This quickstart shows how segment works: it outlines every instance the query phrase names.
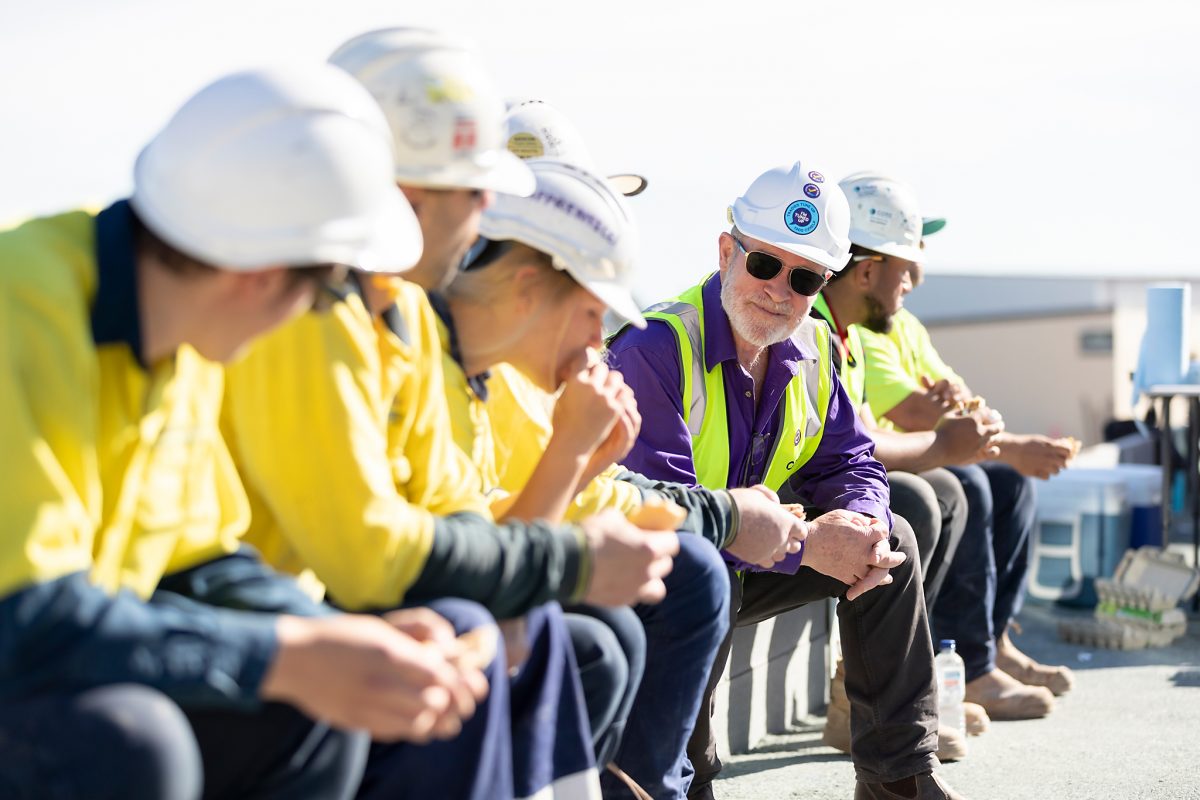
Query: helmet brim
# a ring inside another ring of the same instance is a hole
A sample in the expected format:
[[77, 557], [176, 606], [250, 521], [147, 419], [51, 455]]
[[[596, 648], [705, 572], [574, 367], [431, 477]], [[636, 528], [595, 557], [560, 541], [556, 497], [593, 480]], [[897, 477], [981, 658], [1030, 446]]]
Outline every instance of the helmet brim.
[[840, 271], [849, 262], [849, 253], [842, 259], [832, 258], [828, 252], [820, 248], [800, 243], [794, 240], [780, 240], [777, 232], [761, 226], [748, 224], [744, 225], [737, 222], [735, 213], [735, 224], [739, 232], [746, 236], [806, 259], [834, 272]]
[[529, 167], [523, 160], [506, 150], [495, 150], [482, 153], [472, 160], [458, 162], [441, 169], [415, 175], [402, 167], [397, 168], [396, 179], [400, 184], [445, 189], [481, 189], [521, 197], [530, 197], [536, 189], [536, 179]]
[[423, 251], [423, 240], [418, 219], [402, 193], [398, 189], [393, 199], [370, 223], [372, 230], [364, 247], [356, 254], [345, 260], [336, 260], [365, 272], [392, 274], [405, 272], [418, 262]]
[[603, 302], [617, 315], [629, 323], [640, 329], [646, 328], [647, 323], [632, 295], [626, 287], [614, 282], [595, 280], [580, 280], [576, 278], [585, 288]]
[[641, 194], [648, 187], [648, 180], [643, 176], [631, 173], [620, 173], [618, 174], [610, 175], [606, 178], [616, 191], [627, 197], [631, 197]]

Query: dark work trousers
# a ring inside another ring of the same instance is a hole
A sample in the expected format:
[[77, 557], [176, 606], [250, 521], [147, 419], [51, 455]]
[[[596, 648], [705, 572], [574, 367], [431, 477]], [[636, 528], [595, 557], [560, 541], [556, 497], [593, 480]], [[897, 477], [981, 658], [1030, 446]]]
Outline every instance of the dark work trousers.
[[289, 706], [268, 703], [256, 711], [196, 710], [185, 712], [163, 694], [143, 685], [117, 684], [70, 694], [54, 694], [6, 704], [0, 712], [0, 797], [45, 800], [110, 800], [225, 798], [288, 799], [301, 797], [352, 798], [363, 770], [368, 744], [365, 734], [347, 734], [311, 720]]
[[[312, 720], [291, 707], [273, 703], [247, 710], [183, 707], [154, 688], [120, 683], [84, 690], [68, 690], [6, 703], [0, 708], [0, 798], [280, 798], [311, 797], [345, 798], [353, 796], [363, 770], [368, 744], [365, 734], [343, 732]], [[302, 592], [292, 579], [269, 570], [250, 549], [163, 578], [150, 603], [180, 607], [198, 604], [308, 616], [330, 613]]]
[[924, 577], [923, 584], [927, 610], [932, 610], [965, 530], [968, 510], [965, 494], [958, 479], [946, 469], [935, 469], [916, 474], [889, 470], [888, 479], [891, 495], [891, 510], [908, 521], [915, 534]]
[[[502, 654], [486, 670], [491, 692], [455, 738], [426, 745], [373, 743], [359, 797], [374, 800], [428, 800], [499, 800], [557, 794], [569, 797], [581, 787], [597, 785], [591, 736], [567, 626], [558, 603], [548, 603], [525, 614], [531, 655], [515, 676], [509, 678]], [[445, 599], [424, 604], [450, 621], [458, 632], [465, 632], [493, 619], [483, 607], [465, 600]]]
[[[847, 585], [804, 566], [794, 576], [765, 572], [728, 572], [732, 591], [731, 614], [735, 626], [751, 625], [812, 602], [834, 597], [842, 598], [837, 608], [846, 674], [845, 684], [851, 705], [851, 754], [859, 781], [888, 782], [931, 771], [937, 766], [937, 702], [933, 655], [922, 587], [922, 575], [914, 534], [906, 521], [896, 516], [890, 545], [908, 557], [905, 563], [892, 571], [893, 583], [871, 590], [853, 602], [844, 600]], [[725, 640], [711, 674], [704, 703], [687, 750], [696, 773], [688, 796], [709, 797], [711, 783], [721, 769], [711, 725], [712, 698], [732, 645], [732, 633]], [[823, 513], [809, 509], [810, 519]]]
[[583, 605], [565, 607], [565, 617], [578, 666], [578, 673], [588, 714], [597, 763], [602, 769], [616, 756], [636, 694], [641, 683], [646, 659], [646, 637], [641, 622], [633, 610], [627, 607], [607, 608]]
[[1036, 491], [1032, 479], [1022, 476], [1010, 466], [997, 462], [986, 462], [978, 465], [947, 468], [960, 480], [968, 502], [967, 526], [946, 580], [933, 611], [933, 631], [939, 639], [955, 639], [957, 651], [964, 661], [968, 683], [995, 668], [996, 639], [1020, 610], [1029, 568], [1029, 546], [1036, 515]]

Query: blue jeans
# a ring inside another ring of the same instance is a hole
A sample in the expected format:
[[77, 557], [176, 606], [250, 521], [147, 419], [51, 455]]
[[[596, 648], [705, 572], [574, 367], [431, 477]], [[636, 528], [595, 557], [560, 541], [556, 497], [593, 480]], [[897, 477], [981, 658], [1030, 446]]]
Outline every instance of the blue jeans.
[[957, 651], [964, 660], [968, 682], [988, 673], [995, 668], [996, 640], [1020, 610], [1028, 574], [1030, 537], [1035, 523], [1036, 490], [1032, 479], [1020, 475], [1014, 468], [999, 462], [987, 462], [979, 465], [947, 468], [961, 481], [968, 504], [967, 526], [932, 614], [935, 639], [955, 639]]
[[[680, 534], [680, 550], [671, 573], [665, 578], [666, 598], [658, 605], [639, 605], [634, 608], [645, 629], [647, 645], [645, 672], [615, 762], [656, 800], [674, 800], [685, 797], [692, 773], [684, 751], [695, 722], [715, 656], [729, 628], [729, 582], [723, 559], [712, 544], [696, 535]], [[601, 782], [605, 798], [629, 798], [633, 795], [619, 780], [602, 773]]]
[[646, 656], [646, 637], [641, 622], [633, 610], [627, 607], [609, 608], [578, 605], [566, 608], [565, 617], [577, 661], [579, 678], [587, 709], [597, 763], [602, 770], [616, 755], [643, 675]]

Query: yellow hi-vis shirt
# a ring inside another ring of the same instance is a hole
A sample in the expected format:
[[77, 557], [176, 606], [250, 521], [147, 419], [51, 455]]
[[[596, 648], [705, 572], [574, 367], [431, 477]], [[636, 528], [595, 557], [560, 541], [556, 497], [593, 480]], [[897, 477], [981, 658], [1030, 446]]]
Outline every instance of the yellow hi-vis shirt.
[[[445, 358], [447, 399], [456, 443], [475, 463], [485, 483], [484, 488], [497, 512], [508, 504], [506, 500], [522, 491], [537, 466], [553, 434], [552, 420], [554, 397], [541, 389], [516, 368], [508, 364], [499, 364], [489, 372], [486, 403], [473, 392], [461, 367], [450, 354], [449, 330], [438, 320]], [[642, 493], [635, 485], [614, 479], [624, 468], [612, 464], [573, 498], [564, 516], [567, 521], [578, 522], [607, 508], [615, 508], [626, 513], [642, 505]]]
[[87, 571], [92, 581], [110, 592], [125, 587], [147, 598], [164, 575], [234, 551], [249, 515], [246, 500], [216, 426], [223, 383], [221, 369], [186, 347], [148, 370], [139, 364], [128, 340], [119, 335], [95, 335], [105, 330], [137, 328], [136, 285], [128, 208], [120, 202], [97, 217], [82, 211], [33, 220], [0, 235], [0, 447], [6, 474], [0, 493], [0, 596], [76, 572]]
[[372, 318], [356, 294], [327, 312], [305, 314], [258, 341], [243, 360], [228, 369], [224, 426], [252, 503], [252, 519], [247, 541], [259, 548], [267, 562], [291, 574], [311, 571], [337, 603], [349, 609], [395, 607], [422, 571], [433, 543], [434, 517], [466, 511], [488, 515], [473, 466], [455, 445], [446, 405], [441, 352], [434, 314], [421, 288], [401, 281], [391, 325]]
[[928, 331], [915, 315], [903, 308], [893, 317], [893, 329], [887, 335], [871, 332], [861, 326], [856, 326], [862, 343], [866, 365], [866, 396], [872, 412], [882, 426], [896, 427], [883, 416], [915, 391], [923, 390], [920, 377], [928, 377], [936, 382], [945, 379], [953, 383], [965, 383], [941, 358], [933, 345]]

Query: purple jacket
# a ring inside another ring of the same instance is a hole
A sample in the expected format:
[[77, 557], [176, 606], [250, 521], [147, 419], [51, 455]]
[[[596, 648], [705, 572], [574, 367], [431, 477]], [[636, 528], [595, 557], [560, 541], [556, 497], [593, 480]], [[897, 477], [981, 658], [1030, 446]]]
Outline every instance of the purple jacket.
[[[621, 372], [636, 394], [642, 425], [638, 440], [622, 463], [628, 469], [656, 479], [697, 486], [696, 472], [692, 459], [691, 436], [684, 421], [680, 386], [681, 366], [675, 333], [667, 323], [651, 319], [645, 331], [627, 327], [610, 345], [610, 363]], [[739, 365], [731, 326], [720, 302], [720, 275], [716, 272], [704, 285], [705, 370], [722, 365], [728, 409], [730, 469], [725, 488], [746, 487], [762, 482], [780, 425], [786, 386], [800, 369], [800, 362], [818, 355], [802, 352], [791, 339], [770, 346], [761, 400], [755, 409], [752, 377]], [[863, 428], [836, 374], [822, 439], [811, 459], [791, 477], [788, 484], [811, 504], [824, 510], [847, 509], [892, 523], [885, 467], [873, 457], [874, 444]], [[772, 571], [794, 574], [800, 568], [804, 550], [779, 563]], [[725, 553], [726, 560], [743, 569], [759, 569]]]

